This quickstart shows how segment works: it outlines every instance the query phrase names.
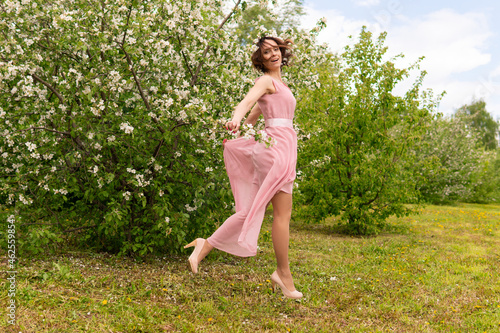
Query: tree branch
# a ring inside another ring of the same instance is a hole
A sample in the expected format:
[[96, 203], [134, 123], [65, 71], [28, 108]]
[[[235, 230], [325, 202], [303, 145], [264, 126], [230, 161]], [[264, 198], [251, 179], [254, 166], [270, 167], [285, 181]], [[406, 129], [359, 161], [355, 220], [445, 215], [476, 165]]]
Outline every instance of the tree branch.
[[179, 44], [179, 45], [181, 49], [181, 53], [183, 57], [186, 64], [186, 66], [188, 69], [190, 73], [192, 79], [193, 77], [193, 73], [184, 52], [182, 50], [182, 44], [179, 36], [177, 36], [177, 37]]
[[66, 233], [80, 230], [85, 229], [97, 227], [97, 224], [94, 224], [94, 225], [79, 227], [76, 228], [63, 230], [64, 233]]
[[34, 79], [39, 82], [46, 86], [48, 88], [57, 96], [61, 103], [64, 103], [64, 99], [58, 91], [47, 82], [42, 79], [35, 74], [31, 74]]
[[[220, 24], [217, 30], [223, 29], [222, 28], [227, 21], [232, 15], [234, 13], [241, 2], [241, 0], [238, 0], [237, 2], [231, 11], [223, 20]], [[204, 62], [205, 61], [201, 60], [197, 67], [194, 75], [191, 80], [190, 84], [191, 84], [192, 87], [196, 82], [198, 76], [202, 66], [203, 66]], [[203, 60], [206, 56], [210, 47], [209, 43], [205, 49], [202, 56]]]
[[25, 129], [16, 131], [12, 133], [22, 132], [32, 130], [44, 130], [56, 133], [63, 135], [71, 136], [70, 135], [72, 134], [68, 132], [63, 132], [59, 131], [44, 127], [32, 127]]
[[56, 223], [24, 223], [20, 224], [20, 226], [35, 225], [45, 225], [50, 226], [59, 225]]
[[123, 45], [121, 45], [121, 49], [122, 49], [126, 57], [129, 68], [133, 76], [140, 94], [145, 104], [147, 110], [150, 111], [150, 105], [146, 95], [145, 95], [139, 80], [135, 71], [133, 67], [133, 63], [131, 59], [129, 54], [126, 51]]

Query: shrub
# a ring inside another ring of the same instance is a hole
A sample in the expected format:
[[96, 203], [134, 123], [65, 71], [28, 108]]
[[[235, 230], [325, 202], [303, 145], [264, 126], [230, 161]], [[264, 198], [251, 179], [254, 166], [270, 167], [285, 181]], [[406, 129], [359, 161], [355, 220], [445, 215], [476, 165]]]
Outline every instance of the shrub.
[[383, 229], [386, 218], [392, 215], [403, 216], [412, 211], [406, 204], [419, 202], [419, 194], [412, 179], [413, 165], [416, 161], [411, 151], [423, 134], [436, 104], [429, 93], [421, 94], [420, 88], [425, 72], [403, 96], [395, 95], [394, 89], [417, 65], [404, 69], [397, 69], [392, 61], [383, 61], [387, 49], [384, 45], [385, 33], [373, 41], [371, 33], [363, 29], [357, 43], [337, 58], [332, 57], [331, 67], [320, 75], [321, 88], [311, 93], [301, 105], [305, 131], [312, 134], [304, 140], [303, 152], [300, 156], [301, 181], [299, 187], [302, 203], [306, 205], [300, 214], [308, 220], [320, 220], [332, 215], [339, 215], [348, 233], [357, 234], [373, 234]]

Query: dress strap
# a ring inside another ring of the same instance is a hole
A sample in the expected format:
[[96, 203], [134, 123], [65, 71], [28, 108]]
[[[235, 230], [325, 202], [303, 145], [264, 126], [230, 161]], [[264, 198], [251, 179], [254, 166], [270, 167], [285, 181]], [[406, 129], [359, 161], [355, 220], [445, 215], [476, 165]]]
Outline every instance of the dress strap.
[[288, 127], [293, 128], [293, 121], [292, 119], [280, 118], [273, 118], [265, 120], [265, 126], [268, 127], [279, 127], [277, 126]]

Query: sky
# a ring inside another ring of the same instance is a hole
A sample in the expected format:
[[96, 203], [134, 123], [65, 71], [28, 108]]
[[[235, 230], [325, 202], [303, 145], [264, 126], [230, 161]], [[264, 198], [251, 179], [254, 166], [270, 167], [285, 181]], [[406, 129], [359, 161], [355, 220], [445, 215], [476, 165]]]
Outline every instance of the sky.
[[[500, 120], [500, 18], [500, 2], [489, 0], [451, 0], [346, 0], [342, 1], [326, 0], [304, 0], [306, 14], [302, 21], [303, 28], [312, 28], [320, 18], [327, 17], [327, 26], [319, 35], [319, 43], [327, 42], [333, 52], [342, 52], [346, 45], [353, 44], [357, 38], [349, 39], [348, 36], [358, 37], [363, 25], [377, 36], [380, 32], [387, 31], [386, 45], [389, 49], [388, 54], [393, 56], [402, 53], [406, 56], [398, 64], [403, 67], [415, 62], [422, 56], [426, 57], [421, 63], [421, 70], [428, 71], [422, 87], [432, 89], [435, 95], [446, 92], [439, 106], [439, 111], [446, 115], [451, 115], [460, 107], [482, 98], [486, 103], [487, 110], [496, 120]], [[411, 77], [407, 83], [408, 88], [413, 81]]]

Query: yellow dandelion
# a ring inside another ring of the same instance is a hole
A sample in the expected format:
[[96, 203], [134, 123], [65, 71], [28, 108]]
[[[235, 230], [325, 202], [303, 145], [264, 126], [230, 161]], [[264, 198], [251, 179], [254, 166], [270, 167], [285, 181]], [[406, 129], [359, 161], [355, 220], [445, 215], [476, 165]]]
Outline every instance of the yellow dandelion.
[[181, 315], [176, 316], [180, 319], [181, 317]]
[[129, 298], [126, 299], [130, 302], [131, 302], [131, 299]]
[[104, 305], [108, 304], [107, 303], [107, 300], [103, 300], [102, 303]]
[[76, 323], [77, 321], [76, 320], [72, 320], [72, 323]]
[[166, 291], [168, 290], [164, 288], [161, 290]]
[[208, 318], [209, 323], [210, 322], [213, 321], [213, 318]]
[[266, 282], [270, 283], [271, 281], [270, 280], [266, 280]]

